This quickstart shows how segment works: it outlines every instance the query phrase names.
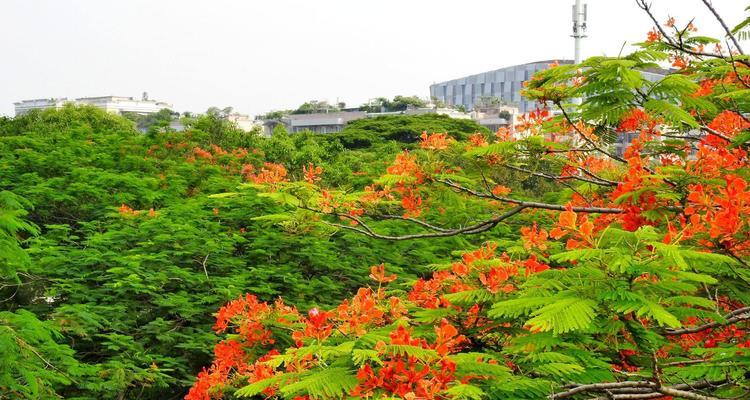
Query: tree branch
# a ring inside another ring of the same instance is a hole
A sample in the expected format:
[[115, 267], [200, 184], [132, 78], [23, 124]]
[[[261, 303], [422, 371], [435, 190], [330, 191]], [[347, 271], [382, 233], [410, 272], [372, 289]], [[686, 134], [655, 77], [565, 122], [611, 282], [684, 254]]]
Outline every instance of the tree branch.
[[691, 391], [702, 389], [725, 383], [728, 381], [711, 382], [706, 380], [690, 383], [678, 384], [666, 387], [661, 386], [654, 382], [642, 380], [643, 381], [629, 381], [580, 385], [576, 385], [567, 391], [554, 394], [549, 397], [550, 400], [555, 400], [567, 398], [583, 393], [594, 392], [604, 392], [612, 395], [604, 397], [598, 397], [592, 400], [604, 399], [629, 400], [658, 398], [666, 395], [683, 398], [691, 400], [720, 400], [720, 399], [696, 393]]
[[575, 395], [587, 392], [601, 392], [607, 390], [630, 388], [655, 388], [655, 383], [648, 381], [622, 381], [624, 382], [600, 383], [594, 384], [578, 385], [575, 387], [564, 392], [557, 393], [550, 396], [550, 400], [556, 400], [571, 397]]
[[623, 158], [609, 152], [597, 145], [594, 141], [589, 138], [576, 126], [563, 106], [558, 102], [554, 103], [561, 111], [565, 119], [573, 128], [588, 144], [599, 152], [603, 154], [612, 159], [622, 163], [627, 164], [627, 160], [623, 159]]
[[720, 15], [709, 0], [701, 0], [705, 5], [712, 13], [717, 20], [725, 31], [728, 38], [731, 39], [733, 43], [739, 54], [745, 55], [737, 39], [733, 34]]
[[728, 137], [720, 132], [717, 131], [707, 126], [701, 124], [700, 129], [705, 132], [711, 134], [729, 142], [731, 142], [731, 138]]
[[730, 324], [750, 319], [750, 307], [744, 307], [733, 311], [723, 316], [725, 320], [724, 322], [720, 322], [716, 321], [702, 325], [693, 327], [678, 329], [669, 329], [664, 331], [664, 334], [669, 335], [677, 335], [695, 333], [716, 327]]
[[[496, 196], [490, 193], [485, 193], [476, 191], [457, 184], [449, 180], [437, 180], [437, 181], [455, 189], [472, 195], [478, 197], [492, 199], [518, 205], [526, 208], [543, 209], [555, 211], [565, 211], [569, 208], [564, 205], [553, 204], [537, 202], [532, 202], [519, 200], [506, 197]], [[588, 213], [615, 214], [624, 213], [625, 211], [619, 208], [591, 207], [571, 207], [572, 211]]]
[[[616, 182], [601, 179], [601, 180], [597, 177], [594, 179], [589, 179], [584, 177], [572, 175], [570, 176], [557, 176], [539, 172], [529, 170], [519, 167], [507, 164], [503, 164], [503, 166], [509, 169], [552, 180], [559, 181], [573, 179], [597, 185], [604, 186], [617, 186]], [[583, 168], [580, 168], [586, 172]]]
[[[676, 43], [663, 28], [657, 20], [651, 11], [651, 6], [644, 0], [635, 0], [638, 6], [647, 13], [661, 34], [665, 41], [664, 43], [675, 50], [689, 54], [698, 57], [709, 57], [719, 59], [726, 61], [726, 58], [720, 54], [701, 52], [686, 48], [682, 43]], [[742, 64], [750, 67], [750, 62], [743, 60], [737, 60]]]
[[360, 219], [352, 216], [341, 215], [358, 222], [362, 228], [323, 221], [326, 224], [337, 228], [349, 230], [374, 238], [392, 241], [397, 241], [428, 238], [447, 237], [462, 234], [473, 234], [483, 232], [493, 228], [502, 221], [513, 216], [528, 207], [519, 205], [501, 214], [489, 219], [467, 227], [437, 232], [433, 232], [398, 236], [383, 235], [374, 231]]
[[434, 231], [441, 232], [447, 232], [451, 231], [451, 229], [439, 227], [428, 223], [424, 221], [415, 218], [405, 217], [397, 215], [385, 214], [365, 214], [374, 219], [391, 220], [400, 220], [410, 222], [424, 227]]

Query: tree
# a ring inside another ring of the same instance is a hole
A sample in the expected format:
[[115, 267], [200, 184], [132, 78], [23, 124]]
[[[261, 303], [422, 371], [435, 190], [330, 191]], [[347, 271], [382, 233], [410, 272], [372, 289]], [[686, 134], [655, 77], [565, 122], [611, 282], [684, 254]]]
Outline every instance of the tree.
[[421, 108], [426, 106], [425, 101], [416, 96], [404, 96], [396, 95], [393, 100], [390, 107], [392, 111], [402, 111], [408, 108]]
[[415, 144], [423, 132], [450, 132], [453, 137], [460, 138], [465, 138], [472, 134], [479, 132], [488, 133], [487, 129], [479, 125], [475, 121], [466, 119], [455, 119], [448, 116], [435, 114], [425, 114], [421, 115], [387, 115], [350, 121], [341, 132], [329, 135], [331, 138], [339, 140], [348, 148], [367, 148], [375, 144], [391, 141], [407, 144]]
[[185, 121], [188, 127], [195, 131], [194, 134], [201, 135], [205, 135], [202, 145], [206, 146], [212, 144], [228, 148], [241, 147], [252, 147], [256, 146], [259, 132], [246, 132], [239, 128], [231, 121], [226, 118], [232, 111], [232, 107], [227, 107], [221, 110], [216, 107], [210, 107], [205, 114], [192, 118], [186, 118]]
[[0, 191], [0, 279], [0, 293], [4, 299], [0, 314], [0, 364], [3, 372], [0, 376], [0, 387], [3, 394], [17, 398], [52, 398], [58, 388], [72, 383], [83, 375], [81, 366], [72, 355], [73, 351], [70, 347], [56, 342], [61, 332], [53, 323], [39, 320], [35, 314], [26, 310], [15, 310], [8, 307], [9, 303], [16, 295], [24, 283], [18, 274], [28, 275], [29, 257], [20, 246], [19, 237], [23, 234], [34, 234], [38, 232], [35, 226], [25, 221], [27, 201], [7, 191]]
[[339, 105], [331, 105], [326, 101], [322, 101], [312, 100], [304, 103], [295, 110], [290, 113], [293, 114], [306, 114], [328, 112], [335, 112], [340, 111], [341, 107], [338, 107], [344, 103], [339, 103]]
[[390, 112], [404, 111], [410, 108], [421, 108], [426, 106], [426, 102], [418, 97], [416, 96], [405, 96], [397, 95], [391, 101], [384, 97], [380, 97], [370, 101], [369, 103], [361, 105], [359, 109], [362, 111], [366, 111], [371, 113]]
[[481, 96], [476, 99], [475, 104], [475, 108], [490, 108], [508, 104], [500, 98], [496, 96]]
[[[525, 96], [556, 108], [535, 111], [519, 119], [518, 133], [476, 134], [463, 141], [441, 133], [423, 134], [419, 150], [399, 154], [380, 178], [357, 188], [325, 186], [319, 182], [325, 171], [310, 165], [299, 182], [266, 176], [254, 182], [288, 209], [275, 221], [295, 221], [295, 230], [330, 227], [393, 243], [458, 236], [481, 236], [520, 220], [519, 239], [503, 238], [434, 265], [433, 275], [400, 286], [389, 265], [374, 265], [369, 272], [372, 283], [334, 308], [313, 307], [304, 313], [280, 300], [269, 304], [248, 293], [219, 309], [214, 330], [226, 337], [214, 348], [214, 363], [201, 373], [186, 399], [263, 397], [293, 399], [381, 398], [516, 399], [729, 399], [746, 397], [750, 363], [750, 188], [747, 181], [750, 177], [750, 62], [727, 27], [727, 43], [694, 34], [693, 24], [658, 23], [646, 2], [637, 3], [657, 24], [639, 50], [624, 57], [593, 57], [578, 65], [556, 66], [536, 74], [525, 88]], [[531, 198], [500, 173], [506, 169], [550, 181], [556, 189]], [[667, 60], [680, 70], [655, 82], [647, 81], [640, 72]], [[638, 134], [621, 157], [613, 152], [612, 137], [633, 133]], [[409, 228], [403, 235], [386, 231], [392, 222]], [[709, 1], [703, 2], [724, 26]]]
[[435, 96], [431, 96], [430, 99], [431, 99], [431, 103], [437, 108], [442, 108], [446, 106], [444, 102], [441, 100], [440, 100]]
[[176, 113], [168, 109], [162, 109], [155, 113], [141, 115], [136, 113], [128, 112], [123, 113], [123, 117], [135, 122], [137, 129], [141, 132], [147, 132], [154, 134], [169, 128], [170, 124], [174, 119], [179, 117], [179, 113]]
[[[299, 307], [332, 306], [338, 302], [339, 293], [351, 293], [369, 280], [361, 272], [361, 265], [383, 261], [404, 266], [394, 270], [402, 276], [414, 278], [460, 243], [456, 237], [428, 243], [374, 243], [352, 232], [294, 230], [295, 221], [281, 222], [286, 231], [267, 227], [284, 210], [264, 193], [229, 196], [225, 194], [279, 175], [300, 180], [311, 162], [329, 171], [322, 182], [333, 185], [357, 185], [371, 180], [381, 164], [401, 150], [396, 143], [384, 143], [363, 151], [345, 150], [337, 140], [315, 134], [281, 135], [261, 140], [248, 135], [234, 137], [234, 128], [215, 119], [198, 121], [183, 132], [164, 132], [157, 135], [140, 135], [131, 121], [96, 108], [71, 106], [0, 120], [0, 303], [0, 398], [155, 399], [184, 397], [200, 368], [210, 362], [217, 337], [211, 333], [213, 314], [221, 305], [249, 290], [266, 302], [282, 296]], [[267, 167], [271, 163], [283, 163], [283, 169]], [[393, 233], [405, 232], [398, 226], [392, 226]], [[245, 139], [253, 146], [240, 147]]]

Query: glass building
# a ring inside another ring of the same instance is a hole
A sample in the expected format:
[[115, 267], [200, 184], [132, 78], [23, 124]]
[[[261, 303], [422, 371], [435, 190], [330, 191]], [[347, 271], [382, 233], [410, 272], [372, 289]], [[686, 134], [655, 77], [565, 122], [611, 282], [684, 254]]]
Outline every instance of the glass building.
[[[517, 105], [521, 114], [536, 109], [536, 102], [525, 99], [521, 96], [520, 91], [523, 87], [523, 82], [529, 80], [534, 73], [548, 68], [556, 60], [546, 60], [507, 67], [434, 84], [430, 86], [430, 96], [450, 106], [462, 105], [468, 110], [472, 110], [481, 97], [496, 97], [506, 103]], [[573, 60], [558, 60], [558, 64], [572, 64]]]

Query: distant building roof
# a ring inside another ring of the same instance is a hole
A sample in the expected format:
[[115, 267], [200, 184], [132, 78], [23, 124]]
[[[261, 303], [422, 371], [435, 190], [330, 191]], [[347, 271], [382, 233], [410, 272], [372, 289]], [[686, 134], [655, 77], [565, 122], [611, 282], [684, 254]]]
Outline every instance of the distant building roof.
[[353, 111], [351, 112], [314, 113], [310, 114], [291, 114], [282, 118], [282, 120], [287, 120], [292, 126], [306, 126], [329, 125], [342, 125], [354, 120], [367, 117], [365, 111]]
[[521, 64], [510, 65], [494, 69], [472, 74], [466, 75], [459, 78], [451, 79], [433, 84], [433, 85], [438, 85], [445, 84], [452, 81], [468, 77], [484, 74], [491, 72], [514, 68], [521, 67], [529, 65], [544, 64], [552, 64], [556, 62], [561, 65], [566, 64], [573, 64], [574, 60], [564, 59], [557, 60], [551, 59], [549, 60], [545, 60], [529, 62]]

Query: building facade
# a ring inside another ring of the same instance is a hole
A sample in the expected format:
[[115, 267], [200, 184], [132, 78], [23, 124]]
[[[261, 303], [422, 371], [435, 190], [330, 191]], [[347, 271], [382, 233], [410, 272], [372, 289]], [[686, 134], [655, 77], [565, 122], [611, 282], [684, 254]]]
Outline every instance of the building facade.
[[480, 125], [486, 128], [491, 132], [496, 132], [502, 128], [508, 128], [513, 132], [519, 113], [519, 108], [510, 106], [498, 105], [497, 106], [481, 107], [476, 107], [470, 117]]
[[369, 113], [364, 111], [355, 110], [325, 113], [293, 114], [287, 115], [276, 119], [260, 120], [253, 123], [262, 125], [264, 136], [272, 136], [274, 128], [279, 125], [283, 125], [286, 131], [290, 133], [297, 133], [305, 131], [322, 134], [336, 133], [342, 131], [349, 122], [360, 119], [367, 118], [375, 118], [381, 116], [414, 115], [434, 114], [443, 115], [458, 119], [472, 119], [471, 114], [447, 108], [435, 108], [426, 107], [422, 108], [412, 108], [402, 111]]
[[[536, 72], [548, 69], [556, 60], [545, 60], [502, 68], [434, 84], [430, 86], [430, 94], [433, 99], [443, 102], [448, 106], [463, 106], [468, 110], [474, 110], [476, 106], [482, 102], [482, 98], [492, 98], [499, 99], [502, 103], [516, 105], [522, 114], [532, 111], [538, 107], [537, 102], [523, 98], [520, 93], [523, 88], [524, 82], [529, 80]], [[654, 82], [659, 80], [669, 73], [669, 70], [659, 69], [650, 69], [641, 71], [645, 79]], [[558, 60], [557, 64], [572, 64], [573, 60]]]
[[257, 128], [262, 128], [263, 126], [262, 122], [257, 120], [252, 119], [249, 115], [237, 113], [231, 113], [224, 117], [226, 120], [231, 122], [240, 129], [246, 132], [250, 132]]
[[18, 102], [14, 102], [15, 114], [17, 116], [22, 115], [36, 109], [60, 109], [67, 103], [74, 102], [65, 98], [50, 98], [48, 99], [39, 99], [25, 100]]
[[[464, 106], [468, 110], [473, 110], [483, 97], [490, 97], [499, 98], [502, 102], [516, 105], [521, 113], [525, 113], [534, 110], [537, 106], [536, 102], [523, 98], [520, 93], [524, 82], [530, 79], [536, 72], [547, 69], [556, 61], [546, 60], [507, 67], [434, 84], [430, 86], [430, 94], [433, 99], [440, 101], [449, 106]], [[572, 64], [573, 60], [559, 60], [558, 64]]]
[[57, 109], [62, 108], [65, 104], [84, 105], [91, 105], [111, 113], [120, 114], [127, 112], [139, 114], [143, 115], [155, 113], [163, 109], [172, 109], [172, 105], [167, 103], [148, 99], [145, 92], [143, 98], [139, 100], [132, 97], [114, 96], [88, 97], [78, 98], [74, 100], [69, 100], [66, 98], [58, 98], [25, 100], [14, 103], [16, 116], [25, 114], [34, 109]]
[[167, 103], [148, 99], [145, 95], [141, 100], [132, 97], [114, 96], [91, 97], [77, 98], [75, 104], [86, 104], [95, 106], [111, 113], [120, 114], [127, 112], [139, 114], [143, 115], [148, 114], [155, 113], [163, 109], [172, 109], [172, 105]]

